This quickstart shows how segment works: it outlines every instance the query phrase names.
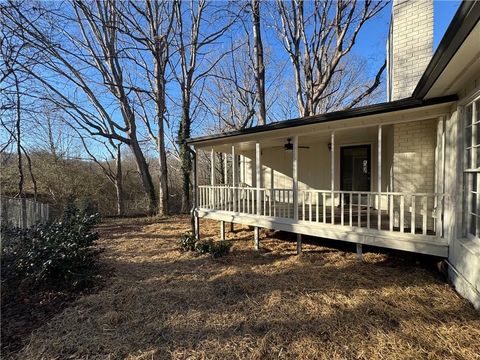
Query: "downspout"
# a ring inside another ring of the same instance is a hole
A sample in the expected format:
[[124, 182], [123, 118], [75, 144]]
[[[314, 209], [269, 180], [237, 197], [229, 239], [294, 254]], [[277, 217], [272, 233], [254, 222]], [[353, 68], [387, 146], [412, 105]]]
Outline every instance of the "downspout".
[[197, 202], [197, 162], [196, 151], [189, 146], [187, 146], [187, 148], [190, 153], [192, 157], [193, 165], [193, 174], [192, 185], [193, 189], [192, 194], [192, 207], [190, 213], [191, 216], [191, 220], [192, 234], [196, 237], [194, 238], [198, 238], [198, 234], [196, 232], [196, 227], [195, 214]]

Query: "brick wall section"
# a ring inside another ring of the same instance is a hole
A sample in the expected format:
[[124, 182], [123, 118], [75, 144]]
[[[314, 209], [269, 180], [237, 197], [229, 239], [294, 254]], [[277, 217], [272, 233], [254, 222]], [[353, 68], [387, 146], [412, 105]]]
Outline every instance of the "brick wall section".
[[435, 164], [436, 128], [437, 125], [436, 120], [429, 120], [398, 124], [394, 124], [394, 153], [393, 158], [394, 192], [415, 192], [430, 193], [434, 192]]
[[431, 58], [433, 50], [433, 0], [394, 0], [392, 11], [392, 26], [390, 36], [392, 51], [390, 62], [389, 77], [390, 85], [391, 89], [390, 100], [395, 100], [405, 98], [410, 96], [422, 75]]

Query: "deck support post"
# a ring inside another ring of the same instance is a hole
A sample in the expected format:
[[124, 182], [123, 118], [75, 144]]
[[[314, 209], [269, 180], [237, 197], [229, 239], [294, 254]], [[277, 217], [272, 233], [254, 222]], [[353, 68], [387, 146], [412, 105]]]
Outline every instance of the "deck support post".
[[378, 199], [378, 203], [377, 208], [378, 206], [377, 216], [378, 226], [378, 230], [381, 230], [381, 193], [382, 185], [381, 187], [382, 175], [381, 177], [382, 168], [381, 164], [382, 160], [382, 125], [378, 125], [378, 129], [377, 152], [377, 177]]
[[362, 244], [357, 243], [356, 245], [356, 249], [357, 259], [360, 261], [364, 260], [363, 259], [363, 248]]
[[292, 165], [293, 191], [293, 212], [294, 220], [297, 221], [298, 219], [298, 136], [296, 135], [293, 139], [293, 148], [292, 161]]
[[254, 250], [259, 250], [259, 244], [260, 240], [259, 227], [255, 226], [254, 229]]
[[195, 237], [196, 240], [200, 240], [200, 219], [197, 214], [194, 218], [195, 234], [194, 233]]
[[334, 212], [335, 202], [334, 192], [335, 182], [335, 134], [332, 130], [330, 143], [331, 151], [331, 223], [334, 224], [335, 216]]
[[300, 234], [296, 234], [297, 246], [297, 255], [301, 255], [302, 253], [302, 235]]
[[220, 221], [220, 238], [221, 240], [225, 240], [225, 223], [224, 221]]

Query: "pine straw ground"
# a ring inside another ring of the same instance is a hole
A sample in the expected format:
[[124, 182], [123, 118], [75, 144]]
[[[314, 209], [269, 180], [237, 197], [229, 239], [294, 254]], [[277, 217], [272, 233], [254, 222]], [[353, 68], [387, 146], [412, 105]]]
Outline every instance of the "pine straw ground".
[[[294, 256], [295, 243], [289, 239], [280, 240], [262, 233], [262, 250], [255, 254], [252, 248], [252, 231], [245, 227], [227, 235], [234, 243], [232, 254], [215, 260], [207, 256], [178, 251], [178, 239], [188, 228], [188, 217], [178, 217], [163, 220], [141, 219], [111, 220], [101, 226], [101, 246], [106, 249], [101, 258], [115, 270], [106, 286], [97, 293], [84, 296], [35, 332], [18, 357], [22, 359], [201, 359], [205, 358], [228, 359], [294, 358], [309, 359], [480, 359], [480, 315], [445, 283], [425, 258], [394, 254], [366, 253], [363, 262], [357, 261], [351, 245], [341, 248], [326, 247], [324, 243], [306, 244], [304, 256]], [[218, 235], [218, 223], [202, 220], [203, 235]]]

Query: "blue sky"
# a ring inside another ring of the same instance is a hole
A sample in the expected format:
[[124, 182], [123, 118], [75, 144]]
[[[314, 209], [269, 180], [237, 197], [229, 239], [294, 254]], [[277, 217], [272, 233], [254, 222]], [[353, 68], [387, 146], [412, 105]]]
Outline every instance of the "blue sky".
[[[385, 59], [386, 53], [386, 42], [390, 21], [392, 3], [390, 2], [377, 17], [368, 22], [361, 31], [352, 52], [356, 55], [360, 56], [368, 60], [368, 66], [365, 70], [370, 77], [374, 76], [382, 64]], [[434, 1], [434, 50], [436, 49], [459, 5], [461, 1], [455, 0], [450, 1]], [[285, 77], [291, 69], [288, 60], [280, 43], [274, 33], [271, 30], [264, 40], [265, 43], [271, 46], [275, 56], [287, 62], [284, 72]], [[172, 83], [169, 86], [169, 90], [174, 97], [178, 97], [179, 93], [176, 85]], [[193, 135], [199, 135], [206, 130], [199, 124], [193, 128]], [[382, 102], [386, 99], [385, 91], [383, 91]], [[174, 111], [172, 117], [177, 117], [180, 115]], [[206, 118], [206, 122], [213, 120]], [[276, 120], [286, 120], [284, 118]], [[0, 139], [3, 139], [3, 134]]]
[[[352, 51], [356, 54], [360, 55], [369, 59], [370, 68], [367, 70], [373, 75], [383, 62], [386, 55], [386, 42], [389, 28], [391, 13], [391, 8], [392, 4], [391, 1], [388, 5], [377, 17], [366, 24], [359, 35], [356, 45]], [[434, 1], [434, 42], [433, 50], [435, 51], [454, 15], [462, 1], [456, 0], [443, 0], [441, 1]]]
[[[385, 49], [390, 21], [392, 3], [390, 2], [377, 17], [368, 22], [363, 29], [353, 50], [353, 52], [367, 58], [372, 61], [370, 71], [374, 72], [382, 63], [385, 58]], [[433, 50], [435, 51], [461, 2], [458, 0], [445, 0], [441, 1], [434, 1]]]

